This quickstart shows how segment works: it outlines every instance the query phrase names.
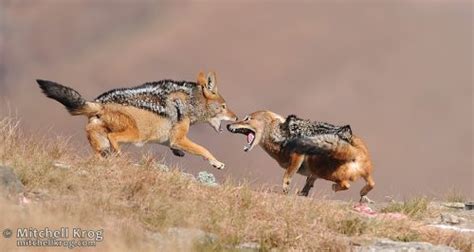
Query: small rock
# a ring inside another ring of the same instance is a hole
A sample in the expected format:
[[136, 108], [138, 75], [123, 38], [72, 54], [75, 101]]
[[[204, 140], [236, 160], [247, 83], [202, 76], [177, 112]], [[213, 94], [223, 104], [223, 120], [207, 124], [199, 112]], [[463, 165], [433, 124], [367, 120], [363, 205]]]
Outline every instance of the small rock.
[[24, 193], [24, 186], [17, 176], [16, 175], [11, 168], [3, 166], [0, 166], [0, 191], [2, 191], [7, 195], [5, 196], [12, 195], [16, 195], [22, 193]]
[[447, 203], [443, 203], [443, 206], [451, 208], [462, 209], [466, 208], [465, 207], [464, 203], [458, 202], [449, 202]]
[[213, 174], [206, 171], [202, 171], [198, 173], [198, 177], [197, 180], [201, 183], [208, 186], [217, 186], [218, 184], [217, 185], [215, 177]]
[[4, 196], [5, 198], [14, 200], [21, 205], [26, 204], [31, 201], [25, 197], [25, 191], [24, 186], [20, 180], [16, 175], [10, 167], [0, 166], [0, 196]]
[[169, 172], [170, 170], [170, 169], [167, 165], [161, 164], [156, 164], [155, 167], [159, 170], [163, 172]]
[[443, 224], [431, 224], [427, 226], [449, 230], [453, 230], [457, 232], [466, 233], [474, 233], [474, 229], [467, 228], [455, 226]]
[[80, 176], [83, 177], [87, 177], [89, 174], [89, 172], [85, 170], [80, 170], [76, 173]]
[[53, 161], [53, 165], [55, 168], [66, 169], [70, 169], [71, 167], [71, 165], [57, 161], [55, 161], [54, 163]]
[[355, 247], [350, 251], [365, 252], [416, 252], [452, 252], [456, 251], [455, 249], [447, 246], [439, 245], [434, 245], [430, 243], [424, 242], [400, 242], [389, 240], [380, 240], [371, 245], [365, 246]]
[[236, 249], [250, 251], [259, 251], [261, 246], [260, 245], [259, 243], [253, 242], [245, 242], [240, 244], [235, 247]]
[[441, 219], [441, 223], [449, 224], [451, 225], [455, 225], [459, 224], [464, 221], [464, 219], [455, 215], [447, 213], [441, 213], [440, 217]]
[[474, 202], [466, 202], [465, 205], [465, 210], [474, 210]]

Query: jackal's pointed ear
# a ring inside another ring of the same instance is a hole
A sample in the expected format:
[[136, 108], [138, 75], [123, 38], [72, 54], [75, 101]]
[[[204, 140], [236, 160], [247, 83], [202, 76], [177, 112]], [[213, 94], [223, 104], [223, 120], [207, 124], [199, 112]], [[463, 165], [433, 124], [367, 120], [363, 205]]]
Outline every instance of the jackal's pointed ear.
[[217, 94], [216, 76], [215, 72], [209, 72], [206, 76], [203, 72], [199, 72], [197, 80], [198, 84], [202, 86], [203, 90], [205, 96], [209, 98], [211, 97], [215, 97]]
[[217, 93], [216, 77], [216, 73], [214, 72], [209, 72], [206, 79], [207, 81], [207, 88], [214, 93]]
[[197, 79], [197, 83], [202, 86], [205, 87], [207, 86], [207, 82], [206, 78], [205, 73], [201, 72], [199, 72]]

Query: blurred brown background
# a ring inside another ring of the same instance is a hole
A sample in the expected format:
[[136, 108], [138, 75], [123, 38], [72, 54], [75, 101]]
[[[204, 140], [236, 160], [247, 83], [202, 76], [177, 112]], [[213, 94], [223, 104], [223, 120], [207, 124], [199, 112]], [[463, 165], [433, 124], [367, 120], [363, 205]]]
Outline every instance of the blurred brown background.
[[[86, 121], [84, 117], [71, 117], [61, 105], [43, 96], [35, 83], [36, 78], [50, 79], [71, 86], [90, 99], [109, 89], [137, 85], [144, 82], [166, 78], [194, 80], [199, 70], [215, 70], [218, 74], [218, 85], [230, 108], [241, 116], [258, 109], [269, 109], [284, 115], [295, 113], [302, 117], [339, 124], [350, 123], [355, 133], [367, 140], [375, 165], [376, 189], [370, 194], [377, 200], [389, 195], [401, 198], [419, 194], [440, 197], [454, 186], [472, 198], [474, 190], [472, 118], [473, 114], [472, 93], [472, 6], [470, 1], [285, 1], [278, 2], [216, 1], [187, 2], [118, 1], [0, 0], [0, 87], [1, 111], [7, 111], [7, 103], [21, 118], [28, 132], [50, 136], [57, 134], [71, 136], [80, 152], [90, 152], [83, 128]], [[243, 153], [244, 137], [227, 133], [217, 134], [208, 125], [198, 125], [191, 129], [191, 138], [205, 146], [227, 165], [224, 171], [216, 171], [199, 158], [189, 155], [183, 158], [174, 157], [165, 147], [149, 146], [142, 151], [151, 150], [190, 173], [206, 170], [213, 172], [221, 180], [228, 176], [238, 180], [247, 180], [256, 185], [280, 185], [283, 170], [258, 147], [250, 153]], [[355, 183], [349, 192], [330, 193], [330, 182], [317, 181], [314, 191], [318, 197], [356, 199], [362, 183]], [[298, 175], [293, 188], [302, 187], [303, 178]], [[135, 147], [126, 147], [130, 151], [135, 151]]]

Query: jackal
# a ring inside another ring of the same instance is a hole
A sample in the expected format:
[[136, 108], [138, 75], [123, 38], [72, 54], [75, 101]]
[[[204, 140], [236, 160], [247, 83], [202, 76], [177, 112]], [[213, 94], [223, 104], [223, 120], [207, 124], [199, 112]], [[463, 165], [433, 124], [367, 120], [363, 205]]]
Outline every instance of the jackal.
[[120, 143], [131, 143], [140, 146], [148, 142], [157, 143], [170, 147], [173, 153], [178, 156], [184, 156], [184, 152], [201, 156], [213, 166], [219, 169], [224, 168], [224, 163], [220, 162], [205, 148], [191, 141], [187, 136], [190, 125], [200, 122], [208, 122], [216, 131], [221, 132], [221, 122], [226, 120], [237, 121], [236, 115], [228, 108], [224, 99], [218, 92], [215, 73], [211, 72], [206, 76], [202, 71], [197, 78], [197, 82], [166, 80], [147, 83], [135, 87], [114, 89], [102, 94], [92, 101], [87, 101], [76, 91], [71, 88], [47, 80], [36, 80], [46, 96], [55, 100], [64, 105], [71, 115], [84, 115], [88, 117], [88, 122], [86, 129], [88, 139], [93, 149], [98, 155], [106, 156], [112, 152], [120, 153]]
[[332, 189], [336, 191], [347, 190], [350, 186], [349, 182], [361, 177], [367, 182], [360, 192], [361, 201], [370, 201], [366, 195], [375, 185], [372, 176], [372, 165], [367, 148], [362, 139], [353, 135], [349, 125], [340, 127], [325, 123], [314, 123], [307, 120], [302, 120], [292, 115], [286, 118], [269, 111], [258, 111], [246, 116], [243, 120], [229, 124], [227, 127], [230, 132], [246, 135], [247, 143], [243, 150], [250, 151], [257, 143], [286, 170], [283, 179], [283, 192], [288, 193], [292, 176], [297, 172], [307, 177], [305, 187], [300, 191], [300, 195], [307, 196], [317, 178], [322, 178], [334, 182]]

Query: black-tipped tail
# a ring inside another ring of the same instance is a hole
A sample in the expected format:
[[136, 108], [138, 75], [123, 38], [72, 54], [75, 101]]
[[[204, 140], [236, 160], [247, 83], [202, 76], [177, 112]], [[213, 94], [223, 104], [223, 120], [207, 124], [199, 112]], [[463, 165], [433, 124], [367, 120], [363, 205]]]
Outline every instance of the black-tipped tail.
[[36, 80], [43, 92], [46, 96], [55, 100], [59, 102], [64, 105], [69, 112], [74, 115], [81, 114], [81, 110], [86, 106], [86, 102], [78, 92], [70, 88], [51, 81], [37, 79]]

